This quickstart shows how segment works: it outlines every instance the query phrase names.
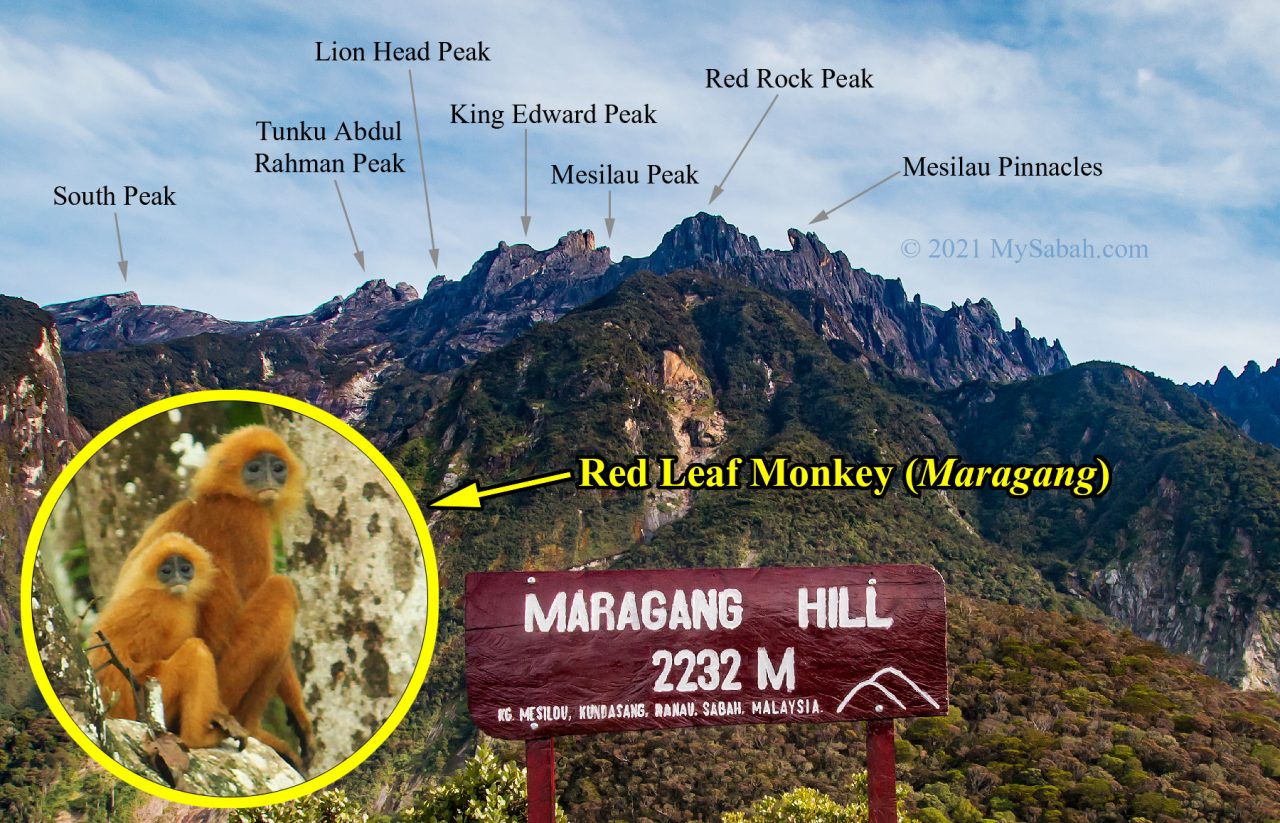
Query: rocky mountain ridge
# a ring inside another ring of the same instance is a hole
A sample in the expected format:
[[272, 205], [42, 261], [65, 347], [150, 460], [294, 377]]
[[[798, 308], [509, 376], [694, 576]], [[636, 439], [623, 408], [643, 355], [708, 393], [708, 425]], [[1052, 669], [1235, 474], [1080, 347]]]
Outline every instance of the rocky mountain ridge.
[[405, 282], [392, 287], [381, 279], [368, 281], [344, 299], [336, 296], [307, 314], [287, 316], [252, 322], [222, 320], [202, 312], [170, 306], [142, 304], [136, 291], [106, 295], [46, 306], [55, 319], [67, 353], [75, 353], [161, 343], [205, 333], [244, 335], [286, 329], [321, 343], [337, 337], [346, 349], [358, 344], [363, 332], [375, 330], [384, 313], [398, 304], [419, 299], [418, 291]]
[[1250, 360], [1237, 376], [1224, 364], [1213, 382], [1206, 381], [1188, 386], [1191, 391], [1208, 401], [1238, 424], [1247, 434], [1260, 441], [1280, 446], [1280, 358], [1276, 364], [1264, 371], [1256, 361]]
[[[804, 257], [782, 258], [763, 291], [728, 267], [655, 276], [623, 271], [618, 285], [552, 324], [556, 312], [619, 271], [583, 232], [555, 256], [523, 247], [500, 247], [474, 271], [469, 291], [439, 280], [428, 292], [448, 289], [457, 312], [410, 322], [422, 303], [377, 282], [324, 312], [290, 319], [294, 327], [218, 333], [77, 355], [66, 366], [73, 401], [98, 414], [91, 430], [138, 405], [138, 393], [173, 394], [188, 388], [270, 386], [294, 396], [336, 403], [339, 393], [366, 385], [392, 416], [357, 419], [358, 428], [380, 443], [394, 430], [412, 431], [386, 452], [423, 501], [464, 475], [494, 482], [537, 473], [587, 448], [612, 460], [670, 451], [689, 461], [724, 452], [782, 453], [813, 461], [838, 452], [862, 461], [900, 462], [913, 453], [958, 453], [969, 459], [1010, 462], [1082, 461], [1098, 450], [1126, 480], [1097, 502], [1050, 494], [1021, 503], [964, 492], [874, 500], [857, 494], [743, 491], [663, 497], [645, 492], [600, 494], [561, 487], [498, 499], [484, 513], [447, 513], [432, 524], [446, 586], [457, 586], [465, 571], [484, 568], [810, 564], [904, 560], [937, 564], [954, 593], [1078, 613], [1067, 626], [1105, 610], [1143, 635], [1189, 653], [1226, 681], [1264, 687], [1277, 684], [1275, 582], [1280, 554], [1276, 457], [1180, 387], [1114, 364], [1084, 364], [1036, 380], [967, 383], [944, 393], [868, 375], [855, 325], [835, 326], [835, 286], [823, 294], [772, 286], [804, 270]], [[1096, 672], [1070, 676], [1081, 643], [1110, 643], [1100, 631], [1054, 648], [1028, 644], [1023, 617], [1009, 616], [997, 643], [955, 658], [976, 694], [1004, 667], [1016, 670], [997, 689], [1009, 705], [974, 696], [963, 716], [946, 721], [958, 749], [913, 775], [913, 786], [933, 785], [946, 768], [973, 769], [985, 786], [966, 791], [988, 811], [1002, 805], [1034, 819], [1051, 771], [1067, 804], [1078, 808], [1082, 774], [1138, 794], [1203, 791], [1222, 783], [1199, 757], [1228, 732], [1240, 737], [1227, 761], [1253, 788], [1270, 786], [1256, 761], [1270, 754], [1269, 698], [1202, 686], [1223, 701], [1252, 701], [1216, 714], [1219, 728], [1193, 714], [1198, 692], [1162, 708], [1142, 687], [1151, 650], [1100, 653]], [[368, 769], [418, 778], [423, 765], [465, 749], [468, 730], [458, 696], [460, 601], [449, 588], [441, 602], [442, 643], [417, 710]], [[1151, 726], [1151, 752], [1187, 750], [1186, 779], [1166, 786], [1169, 760], [1145, 756], [1136, 772], [1122, 743], [1114, 757], [1085, 751], [1078, 743], [1086, 726], [1100, 740], [1136, 727]], [[469, 334], [421, 338], [417, 346], [470, 364], [435, 376], [401, 364], [398, 335], [459, 317], [471, 323]], [[997, 733], [1035, 743], [1015, 761], [993, 741]], [[1246, 819], [1238, 805], [1250, 792], [1196, 819]], [[603, 795], [616, 794], [642, 766], [627, 766], [605, 784]], [[676, 758], [683, 769], [732, 760], [726, 755]], [[1026, 698], [1027, 679], [1072, 678], [1043, 687], [1044, 697]], [[404, 400], [429, 384], [436, 395], [426, 411]], [[1079, 706], [1075, 729], [1057, 726], [1067, 698]], [[815, 749], [811, 729], [796, 728], [795, 751]], [[370, 367], [388, 363], [399, 373], [379, 384]], [[584, 788], [574, 802], [589, 809], [594, 799]], [[928, 736], [917, 738], [929, 752], [944, 750]], [[1060, 628], [1063, 616], [1034, 618]], [[592, 748], [577, 762], [600, 763]]]
[[881, 362], [895, 372], [946, 389], [974, 379], [1003, 382], [1052, 373], [1071, 365], [1060, 343], [1032, 337], [1017, 319], [1013, 331], [1005, 332], [993, 305], [985, 298], [942, 310], [922, 302], [918, 293], [909, 299], [900, 279], [886, 279], [853, 266], [842, 251], [831, 252], [815, 234], [788, 230], [789, 251], [762, 250], [756, 238], [744, 235], [721, 218], [703, 213], [687, 219], [667, 233], [653, 255], [640, 259], [625, 258], [618, 267], [627, 272], [648, 270], [663, 274], [691, 267], [738, 279], [764, 290], [811, 295], [817, 302], [810, 314], [815, 329], [823, 338], [844, 340], [864, 359]]
[[791, 293], [808, 304], [813, 326], [824, 338], [844, 344], [851, 357], [939, 387], [950, 387], [975, 378], [1000, 382], [1051, 373], [1070, 365], [1060, 344], [1031, 336], [1018, 320], [1012, 331], [1004, 331], [990, 300], [968, 301], [945, 310], [908, 298], [902, 284], [853, 267], [842, 252], [831, 253], [815, 235], [790, 231], [790, 251], [767, 250], [719, 217], [700, 212], [672, 229], [649, 257], [612, 261], [607, 248], [597, 248], [592, 231], [571, 231], [549, 250], [502, 243], [476, 261], [467, 275], [454, 282], [435, 277], [422, 296], [405, 283], [392, 287], [382, 280], [371, 280], [346, 298], [336, 297], [307, 314], [249, 322], [233, 322], [173, 307], [143, 305], [133, 292], [49, 305], [69, 354], [167, 342], [204, 333], [240, 336], [287, 332], [347, 358], [358, 352], [376, 378], [385, 379], [401, 365], [429, 375], [453, 370], [512, 340], [531, 325], [555, 319], [607, 293], [625, 279], [644, 269], [663, 275], [694, 267], [778, 293]]

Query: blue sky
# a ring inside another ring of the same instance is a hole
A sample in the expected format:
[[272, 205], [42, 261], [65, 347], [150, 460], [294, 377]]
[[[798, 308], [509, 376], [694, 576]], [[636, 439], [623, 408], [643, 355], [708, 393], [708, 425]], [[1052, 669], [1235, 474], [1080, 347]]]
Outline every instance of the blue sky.
[[[1009, 328], [1018, 316], [1036, 334], [1060, 338], [1073, 360], [1113, 359], [1184, 381], [1212, 378], [1219, 366], [1280, 357], [1280, 273], [1276, 229], [1280, 206], [1280, 161], [1277, 156], [1280, 8], [1260, 1], [1216, 9], [1189, 2], [1102, 3], [977, 5], [736, 4], [340, 3], [321, 3], [131, 4], [9, 3], [0, 19], [0, 261], [0, 291], [45, 303], [122, 290], [111, 208], [53, 207], [52, 189], [170, 185], [178, 192], [178, 208], [119, 208], [131, 288], [146, 302], [179, 305], [238, 320], [302, 312], [363, 282], [329, 175], [255, 175], [253, 153], [287, 149], [257, 142], [255, 121], [403, 121], [408, 174], [339, 176], [370, 276], [425, 286], [432, 268], [404, 64], [316, 64], [313, 42], [486, 42], [494, 60], [488, 64], [422, 64], [415, 71], [441, 273], [456, 278], [498, 241], [522, 241], [522, 129], [449, 125], [450, 103], [657, 106], [659, 126], [534, 127], [530, 131], [530, 244], [545, 249], [568, 229], [591, 228], [616, 258], [647, 255], [670, 226], [702, 208], [774, 93], [704, 89], [705, 68], [869, 68], [877, 88], [867, 91], [785, 91], [713, 207], [767, 247], [786, 247], [786, 231], [897, 169], [905, 156], [1101, 161], [1104, 175], [1085, 179], [895, 179], [814, 227], [825, 243], [937, 305], [989, 296]], [[614, 189], [614, 238], [605, 238], [606, 189], [549, 185], [552, 163], [695, 166], [702, 185]], [[1146, 260], [992, 260], [990, 242], [1056, 240], [1147, 245]], [[981, 259], [929, 259], [931, 239], [977, 239]], [[903, 256], [908, 239], [923, 245], [919, 257]], [[325, 153], [362, 148], [330, 143]]]

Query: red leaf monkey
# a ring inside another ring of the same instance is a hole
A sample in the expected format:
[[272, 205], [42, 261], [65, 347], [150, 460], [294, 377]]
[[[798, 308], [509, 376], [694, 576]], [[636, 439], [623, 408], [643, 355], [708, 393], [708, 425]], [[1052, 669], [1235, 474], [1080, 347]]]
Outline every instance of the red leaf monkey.
[[218, 572], [208, 553], [183, 535], [168, 533], [130, 552], [96, 627], [111, 647], [93, 646], [89, 653], [112, 717], [138, 719], [133, 685], [111, 659], [112, 653], [140, 685], [147, 677], [160, 680], [167, 724], [191, 748], [216, 746], [226, 735], [226, 711], [220, 698], [214, 659], [208, 647], [196, 635], [199, 608], [212, 591]]
[[[250, 426], [230, 432], [209, 450], [207, 462], [194, 476], [191, 497], [174, 505], [152, 523], [140, 541], [142, 545], [168, 532], [181, 532], [206, 549], [220, 572], [200, 610], [197, 632], [214, 654], [221, 697], [230, 713], [256, 737], [296, 765], [309, 763], [315, 740], [290, 652], [297, 606], [296, 590], [288, 577], [274, 573], [273, 530], [302, 503], [304, 472], [301, 464], [278, 434], [263, 426]], [[301, 761], [286, 742], [260, 728], [262, 715], [271, 698], [280, 694], [301, 742]]]

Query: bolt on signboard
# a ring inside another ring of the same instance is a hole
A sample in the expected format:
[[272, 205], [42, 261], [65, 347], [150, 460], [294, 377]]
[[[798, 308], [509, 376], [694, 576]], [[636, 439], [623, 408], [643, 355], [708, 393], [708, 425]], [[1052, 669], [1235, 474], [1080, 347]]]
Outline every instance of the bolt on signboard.
[[[528, 740], [530, 821], [549, 820], [554, 801], [551, 739], [563, 735], [733, 724], [868, 721], [868, 775], [872, 822], [895, 820], [892, 719], [945, 714], [948, 706], [945, 593], [938, 571], [922, 564], [841, 567], [472, 573], [466, 579], [465, 639], [467, 688], [471, 715], [476, 725], [492, 737]], [[535, 809], [535, 796], [546, 809]]]

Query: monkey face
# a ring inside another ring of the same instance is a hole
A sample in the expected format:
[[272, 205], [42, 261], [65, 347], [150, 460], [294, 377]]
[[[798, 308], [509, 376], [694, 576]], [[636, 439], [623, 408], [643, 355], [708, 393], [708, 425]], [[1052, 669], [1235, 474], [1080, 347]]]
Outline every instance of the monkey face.
[[273, 502], [284, 488], [289, 476], [289, 467], [285, 459], [275, 453], [264, 451], [255, 455], [242, 466], [241, 479], [254, 498], [264, 503]]
[[274, 517], [279, 517], [302, 504], [305, 469], [280, 436], [265, 426], [254, 425], [235, 430], [226, 435], [209, 449], [207, 463], [194, 475], [192, 489], [196, 500], [208, 497], [232, 496], [251, 501], [271, 511]]
[[174, 554], [165, 558], [156, 569], [156, 579], [173, 594], [180, 596], [186, 593], [196, 573], [195, 566], [187, 556], [179, 554]]

